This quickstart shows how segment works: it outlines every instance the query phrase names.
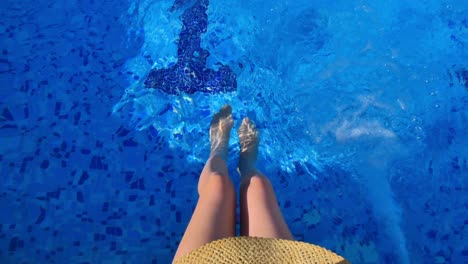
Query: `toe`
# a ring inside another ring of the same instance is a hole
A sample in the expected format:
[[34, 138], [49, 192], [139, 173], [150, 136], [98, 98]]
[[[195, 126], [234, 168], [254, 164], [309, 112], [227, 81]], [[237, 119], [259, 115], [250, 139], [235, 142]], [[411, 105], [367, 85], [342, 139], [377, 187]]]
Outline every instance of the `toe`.
[[225, 105], [218, 111], [220, 112], [215, 113], [212, 119], [211, 124], [212, 125], [219, 123], [220, 119], [227, 118], [231, 116], [232, 116], [232, 109], [230, 105]]
[[249, 118], [247, 117], [245, 117], [242, 121], [241, 125], [238, 130], [238, 133], [241, 134], [245, 132], [247, 127], [250, 122]]
[[252, 137], [257, 137], [258, 132], [257, 131], [255, 124], [247, 117], [245, 117], [242, 121], [242, 123], [238, 130], [239, 135], [246, 136], [248, 135]]
[[220, 118], [220, 113], [215, 113], [215, 114], [212, 119], [211, 124], [212, 127], [213, 125], [218, 123]]
[[225, 105], [220, 109], [219, 113], [224, 116], [231, 115], [232, 113], [232, 107], [229, 105]]

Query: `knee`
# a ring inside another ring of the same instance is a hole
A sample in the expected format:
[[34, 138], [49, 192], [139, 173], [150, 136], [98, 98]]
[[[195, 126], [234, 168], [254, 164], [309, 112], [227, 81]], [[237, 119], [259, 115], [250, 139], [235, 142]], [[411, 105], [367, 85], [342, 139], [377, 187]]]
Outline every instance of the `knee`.
[[200, 192], [199, 195], [210, 199], [215, 201], [234, 200], [235, 198], [235, 190], [232, 182], [230, 178], [222, 175], [218, 173], [213, 173], [209, 178], [206, 184]]
[[273, 188], [271, 183], [268, 178], [263, 175], [259, 174], [260, 175], [255, 175], [246, 179], [242, 182], [243, 188], [245, 188], [248, 193], [252, 193], [256, 194], [265, 195], [263, 196], [273, 193]]

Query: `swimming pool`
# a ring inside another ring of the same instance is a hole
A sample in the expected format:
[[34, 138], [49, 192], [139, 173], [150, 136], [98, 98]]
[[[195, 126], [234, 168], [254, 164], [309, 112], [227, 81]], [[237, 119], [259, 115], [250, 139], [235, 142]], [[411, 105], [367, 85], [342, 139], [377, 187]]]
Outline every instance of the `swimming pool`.
[[[1, 186], [0, 259], [2, 263], [168, 263], [172, 257], [197, 200], [195, 185], [209, 149], [207, 130], [212, 114], [226, 102], [232, 105], [237, 126], [244, 115], [253, 119], [261, 130], [260, 164], [275, 186], [280, 205], [295, 238], [332, 249], [354, 263], [461, 263], [468, 253], [464, 239], [467, 214], [468, 134], [468, 5], [462, 1], [332, 1], [207, 1], [203, 0], [147, 1], [14, 1], [0, 2], [0, 156]], [[237, 185], [236, 158], [232, 158], [228, 167]], [[233, 134], [230, 151], [232, 157], [238, 154], [237, 139]]]

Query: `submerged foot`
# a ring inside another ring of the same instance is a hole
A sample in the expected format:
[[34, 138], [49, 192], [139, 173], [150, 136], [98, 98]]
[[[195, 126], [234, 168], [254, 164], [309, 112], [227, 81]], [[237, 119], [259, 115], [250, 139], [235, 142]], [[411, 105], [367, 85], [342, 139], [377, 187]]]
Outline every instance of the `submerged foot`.
[[249, 120], [249, 118], [244, 118], [241, 125], [238, 130], [240, 145], [240, 156], [239, 161], [238, 170], [242, 178], [250, 173], [256, 170], [256, 164], [258, 153], [259, 135], [254, 123]]
[[225, 160], [227, 159], [230, 133], [233, 126], [232, 109], [230, 105], [226, 105], [221, 108], [219, 112], [214, 115], [210, 127], [210, 136], [211, 150], [210, 157], [217, 156]]

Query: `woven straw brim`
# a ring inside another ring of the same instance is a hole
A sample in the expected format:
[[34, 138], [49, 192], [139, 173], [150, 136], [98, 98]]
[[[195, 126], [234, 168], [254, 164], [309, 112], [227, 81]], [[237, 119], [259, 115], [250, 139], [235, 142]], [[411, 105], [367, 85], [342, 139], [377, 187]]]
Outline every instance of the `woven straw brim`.
[[249, 237], [231, 237], [214, 241], [203, 246], [196, 250], [192, 251], [175, 262], [175, 264], [200, 263], [227, 263], [231, 264], [244, 263], [295, 263], [342, 264], [349, 263], [342, 257], [322, 247], [302, 242], [280, 239]]

